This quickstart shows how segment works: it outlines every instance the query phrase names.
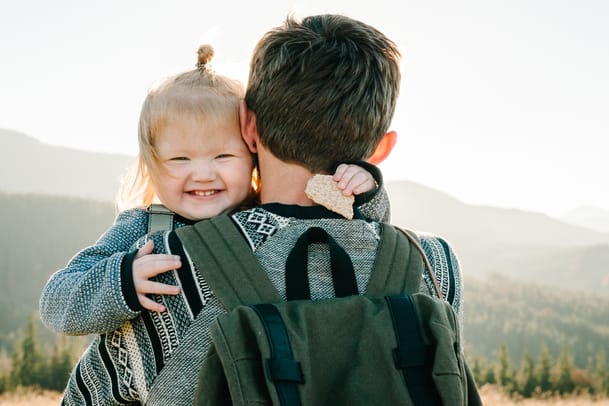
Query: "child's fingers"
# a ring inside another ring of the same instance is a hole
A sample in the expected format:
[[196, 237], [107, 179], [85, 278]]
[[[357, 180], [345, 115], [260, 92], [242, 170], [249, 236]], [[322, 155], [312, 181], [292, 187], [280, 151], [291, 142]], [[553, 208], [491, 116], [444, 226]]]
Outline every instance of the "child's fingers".
[[343, 165], [346, 167], [341, 170], [340, 178], [337, 180], [339, 189], [344, 189], [350, 184], [352, 180], [357, 174], [361, 172], [365, 173], [362, 168], [355, 165]]
[[352, 186], [352, 193], [357, 195], [373, 190], [377, 187], [376, 182], [372, 176], [367, 172], [363, 172], [357, 174], [353, 177], [350, 185]]
[[160, 312], [165, 310], [165, 307], [155, 302], [146, 296], [148, 294], [171, 295], [176, 295], [180, 293], [180, 286], [171, 285], [149, 280], [151, 278], [164, 272], [179, 268], [181, 264], [179, 256], [172, 255], [150, 254], [133, 261], [133, 280], [136, 293], [141, 306], [149, 310]]
[[355, 193], [355, 190], [359, 190], [357, 189], [362, 186], [362, 185], [365, 181], [365, 175], [361, 173], [354, 173], [349, 179], [347, 183], [342, 187], [343, 194], [346, 195], [350, 195]]
[[181, 264], [180, 257], [176, 255], [162, 254], [150, 254], [140, 258], [136, 258], [133, 263], [133, 275], [139, 277], [146, 279], [148, 279], [168, 271], [180, 268]]
[[156, 312], [161, 312], [165, 311], [165, 306], [159, 303], [158, 303], [144, 295], [138, 295], [138, 300], [142, 307], [148, 310]]
[[338, 182], [343, 178], [345, 172], [346, 172], [350, 165], [344, 164], [340, 164], [337, 168], [333, 176], [333, 179]]
[[376, 188], [376, 183], [373, 176], [367, 171], [358, 165], [340, 164], [337, 168], [333, 178], [337, 181], [337, 185], [344, 195], [349, 196], [353, 194], [359, 194], [367, 192]]
[[135, 256], [135, 259], [140, 258], [144, 256], [152, 253], [154, 248], [154, 242], [151, 240], [149, 240], [140, 248]]
[[146, 280], [141, 282], [138, 287], [136, 287], [138, 294], [147, 294], [170, 295], [176, 295], [180, 293], [180, 289], [179, 286], [167, 284], [162, 283], [153, 281]]
[[[373, 177], [366, 171], [360, 168], [353, 170], [348, 170], [343, 178], [343, 181], [339, 182], [339, 186], [342, 190], [344, 195], [358, 194], [366, 192], [373, 189], [375, 186], [375, 182]], [[341, 182], [343, 182], [341, 186]]]
[[167, 295], [176, 295], [180, 293], [180, 288], [177, 286], [146, 280], [135, 281], [138, 300], [142, 307], [152, 311], [161, 312], [165, 310], [165, 308], [162, 304], [158, 303], [151, 299], [146, 295], [150, 294]]

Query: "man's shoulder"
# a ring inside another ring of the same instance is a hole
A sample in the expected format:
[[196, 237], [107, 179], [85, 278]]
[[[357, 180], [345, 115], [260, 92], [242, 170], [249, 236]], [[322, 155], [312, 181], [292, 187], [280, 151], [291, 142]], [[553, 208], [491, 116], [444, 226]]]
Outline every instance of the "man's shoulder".
[[421, 245], [426, 251], [438, 250], [448, 256], [454, 256], [454, 251], [451, 244], [445, 237], [435, 234], [428, 232], [417, 232]]
[[236, 212], [230, 216], [252, 249], [254, 251], [276, 233], [280, 229], [288, 225], [290, 221], [289, 219], [268, 211], [261, 207], [254, 207], [249, 209]]
[[332, 216], [323, 216], [316, 217], [315, 215], [293, 216], [267, 210], [263, 207], [254, 207], [254, 208], [233, 213], [231, 217], [250, 244], [254, 251], [268, 241], [274, 241], [273, 245], [277, 244], [281, 245], [298, 237], [309, 227], [318, 227], [322, 228], [341, 241], [353, 239], [356, 234], [359, 239], [366, 237], [378, 241], [380, 236], [380, 223], [366, 220], [349, 220]]
[[429, 248], [441, 246], [445, 246], [447, 250], [452, 252], [452, 247], [449, 241], [444, 237], [434, 233], [427, 231], [416, 230], [411, 228], [399, 226], [394, 224], [389, 224], [396, 228], [404, 231], [416, 236], [420, 243], [423, 248]]
[[[429, 232], [424, 232], [418, 231], [417, 234], [424, 252], [430, 263], [436, 280], [442, 292], [443, 297], [460, 313], [461, 281], [461, 273], [459, 261], [451, 245], [447, 239], [442, 236]], [[423, 279], [428, 287], [432, 286], [431, 276], [426, 272]]]
[[449, 241], [445, 237], [435, 234], [428, 232], [416, 232], [417, 236], [418, 236], [422, 246], [424, 247], [429, 246], [438, 246], [436, 245], [445, 246], [450, 251], [452, 251], [452, 247]]

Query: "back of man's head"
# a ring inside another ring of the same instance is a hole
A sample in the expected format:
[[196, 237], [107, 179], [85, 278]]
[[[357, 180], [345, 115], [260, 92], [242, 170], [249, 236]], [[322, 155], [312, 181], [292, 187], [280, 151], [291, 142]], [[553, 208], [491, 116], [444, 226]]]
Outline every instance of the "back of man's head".
[[336, 161], [359, 160], [370, 156], [389, 127], [394, 112], [400, 84], [399, 53], [396, 45], [382, 33], [365, 23], [340, 15], [318, 15], [305, 18], [300, 22], [289, 16], [282, 26], [269, 31], [258, 43], [252, 58], [245, 100], [248, 106], [256, 115], [256, 123], [260, 140], [276, 157], [284, 161], [300, 163], [312, 172], [329, 171]]

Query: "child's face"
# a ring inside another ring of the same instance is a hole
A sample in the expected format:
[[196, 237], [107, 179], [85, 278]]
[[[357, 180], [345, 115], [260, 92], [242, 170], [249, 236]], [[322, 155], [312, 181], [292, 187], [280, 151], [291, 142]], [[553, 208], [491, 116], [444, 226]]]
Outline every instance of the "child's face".
[[199, 220], [213, 217], [233, 210], [247, 197], [251, 186], [251, 177], [254, 160], [242, 139], [237, 123], [223, 123], [219, 121], [214, 124], [202, 123], [193, 118], [183, 117], [171, 122], [162, 129], [158, 135], [155, 145], [159, 158], [159, 172], [155, 179], [155, 186], [158, 198], [167, 208], [184, 217], [193, 220]]

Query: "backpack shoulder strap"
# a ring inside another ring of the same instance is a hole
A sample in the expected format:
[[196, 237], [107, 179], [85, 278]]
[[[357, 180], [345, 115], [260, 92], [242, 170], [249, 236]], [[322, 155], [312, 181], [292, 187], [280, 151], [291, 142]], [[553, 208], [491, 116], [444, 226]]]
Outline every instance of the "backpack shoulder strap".
[[162, 204], [152, 204], [147, 208], [148, 218], [148, 234], [157, 231], [164, 230], [173, 230], [173, 222], [174, 212], [168, 209]]
[[231, 218], [227, 215], [222, 215], [208, 220], [201, 221], [192, 226], [187, 226], [177, 229], [176, 233], [181, 241], [188, 255], [202, 274], [214, 293], [226, 308], [230, 310], [242, 304], [253, 304], [265, 302], [277, 302], [281, 300], [279, 294], [266, 274], [262, 269], [244, 238]]
[[437, 296], [442, 299], [442, 294], [430, 263], [421, 246], [417, 235], [412, 231], [382, 222], [381, 238], [373, 271], [368, 286], [367, 293], [371, 295], [393, 295], [403, 293], [416, 293], [419, 289], [423, 272], [426, 268], [433, 283]]

